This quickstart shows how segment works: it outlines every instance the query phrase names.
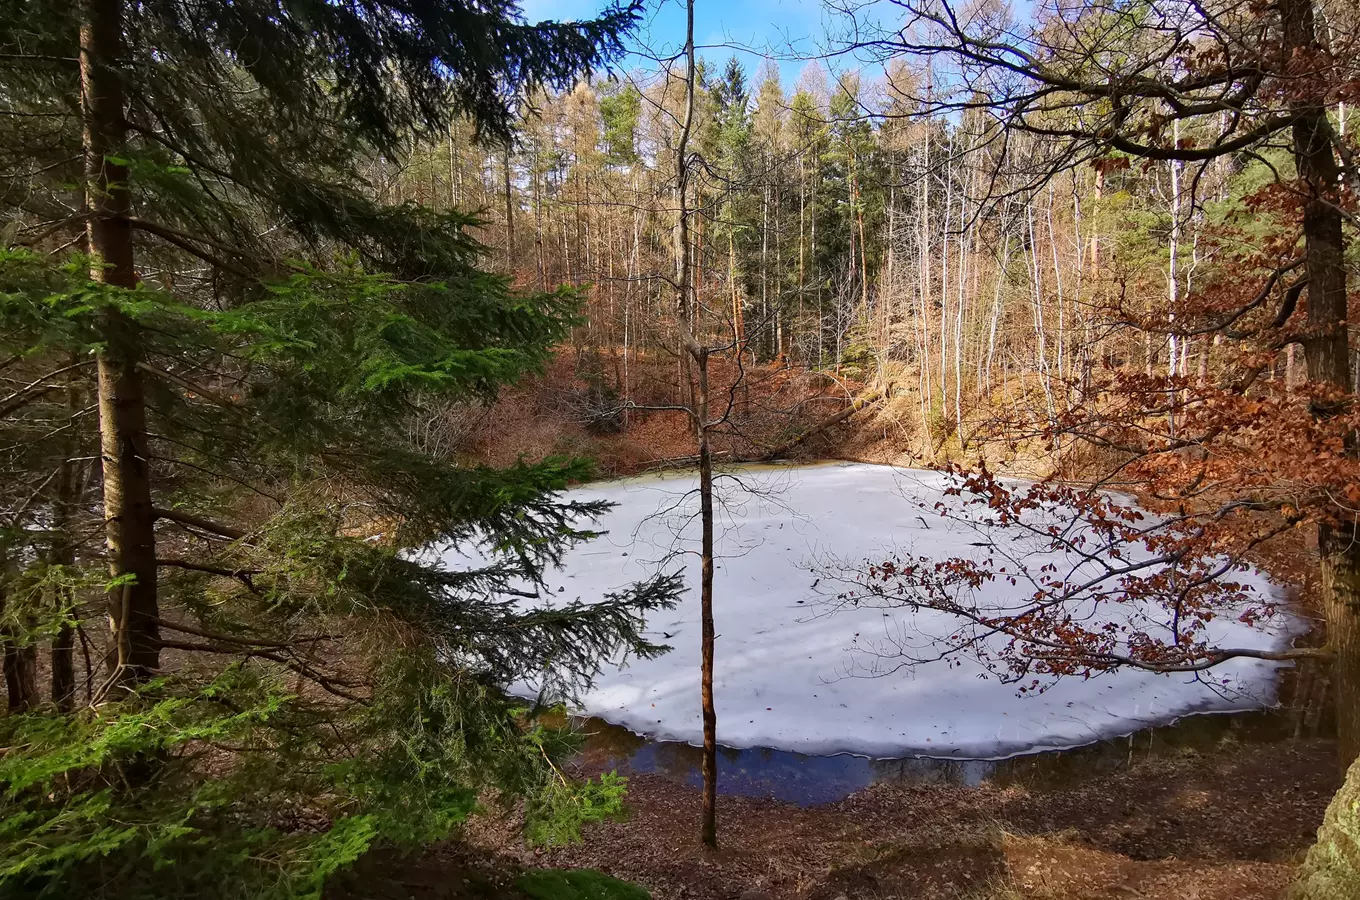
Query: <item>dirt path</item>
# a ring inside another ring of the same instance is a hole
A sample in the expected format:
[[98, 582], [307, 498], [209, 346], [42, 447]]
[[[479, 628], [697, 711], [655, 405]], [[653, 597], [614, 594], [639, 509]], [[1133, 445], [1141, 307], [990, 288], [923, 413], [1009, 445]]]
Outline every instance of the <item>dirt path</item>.
[[470, 831], [469, 840], [483, 851], [533, 866], [593, 867], [644, 885], [660, 900], [765, 900], [927, 900], [931, 898], [1093, 900], [1151, 898], [1158, 900], [1248, 900], [1279, 897], [1302, 850], [1308, 846], [1337, 781], [1333, 747], [1327, 740], [1305, 740], [1256, 745], [1226, 743], [1209, 752], [1185, 752], [1140, 760], [1124, 771], [1081, 778], [1069, 784], [1018, 781], [975, 788], [902, 782], [878, 784], [838, 802], [804, 809], [766, 799], [721, 798], [721, 849], [708, 854], [697, 847], [698, 790], [660, 775], [636, 775], [631, 780], [629, 820], [591, 828], [581, 845], [544, 852], [525, 851], [514, 837], [513, 823], [481, 818]]

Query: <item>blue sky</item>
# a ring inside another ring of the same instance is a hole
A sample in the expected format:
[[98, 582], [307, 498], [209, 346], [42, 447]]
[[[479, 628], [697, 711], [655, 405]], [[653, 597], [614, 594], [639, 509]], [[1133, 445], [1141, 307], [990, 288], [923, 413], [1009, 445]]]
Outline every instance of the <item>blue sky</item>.
[[[827, 17], [819, 0], [696, 0], [695, 33], [701, 56], [718, 66], [735, 53], [745, 64], [751, 79], [767, 51], [779, 66], [785, 86], [792, 86], [806, 63], [805, 58], [820, 51]], [[643, 23], [632, 43], [645, 49], [627, 63], [644, 68], [654, 67], [645, 55], [668, 56], [679, 51], [684, 38], [684, 0], [649, 0]], [[522, 10], [529, 21], [548, 19], [570, 20], [590, 18], [606, 5], [607, 0], [522, 0]]]

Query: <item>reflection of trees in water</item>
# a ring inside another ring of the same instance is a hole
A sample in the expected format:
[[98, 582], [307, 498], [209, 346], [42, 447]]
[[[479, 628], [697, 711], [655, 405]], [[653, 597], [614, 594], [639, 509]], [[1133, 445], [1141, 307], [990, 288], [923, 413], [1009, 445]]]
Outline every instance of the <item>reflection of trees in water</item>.
[[1291, 736], [1289, 715], [1274, 710], [1248, 713], [1191, 715], [1171, 725], [1145, 729], [1131, 735], [1065, 751], [1054, 751], [1017, 757], [999, 762], [989, 780], [1001, 786], [1063, 787], [1096, 775], [1124, 770], [1141, 760], [1165, 754], [1189, 751], [1210, 752], [1229, 744], [1252, 744], [1267, 743]]
[[657, 771], [670, 777], [688, 781], [699, 779], [703, 751], [702, 748], [679, 742], [662, 742], [653, 745], [654, 755], [653, 768], [649, 771]]
[[[849, 756], [820, 757], [764, 748], [740, 749], [719, 747], [719, 788], [722, 794], [771, 798], [802, 805], [810, 805], [838, 800], [872, 783], [875, 779], [867, 758]], [[701, 784], [701, 749], [687, 744], [664, 742], [649, 744], [631, 758], [630, 765], [634, 772], [654, 772], [695, 785]]]
[[579, 732], [583, 736], [582, 756], [593, 761], [617, 765], [622, 765], [650, 743], [648, 739], [620, 726], [614, 725], [596, 718], [574, 720]]
[[[766, 748], [738, 749], [719, 746], [719, 789], [723, 794], [772, 798], [804, 806], [835, 802], [878, 781], [908, 781], [913, 783], [976, 786], [985, 781], [1001, 786], [1014, 785], [1061, 787], [1095, 775], [1122, 769], [1145, 757], [1188, 750], [1208, 751], [1229, 743], [1262, 743], [1289, 737], [1292, 728], [1290, 716], [1275, 712], [1190, 716], [1171, 726], [1143, 730], [1131, 736], [1064, 751], [1052, 751], [996, 761], [926, 758], [874, 759], [850, 755], [814, 756]], [[582, 722], [582, 731], [588, 735], [583, 755], [591, 761], [637, 773], [655, 773], [697, 786], [700, 782], [701, 748], [678, 742], [656, 742], [595, 718]]]
[[907, 780], [918, 783], [976, 786], [989, 777], [998, 764], [992, 760], [962, 760], [927, 758], [904, 758], [867, 760], [876, 781], [895, 780]]

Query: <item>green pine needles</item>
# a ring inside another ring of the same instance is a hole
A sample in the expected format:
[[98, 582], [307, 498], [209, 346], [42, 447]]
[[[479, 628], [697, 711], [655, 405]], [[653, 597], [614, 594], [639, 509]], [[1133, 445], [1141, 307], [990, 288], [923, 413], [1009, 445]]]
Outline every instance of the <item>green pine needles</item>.
[[[614, 57], [639, 7], [613, 8], [591, 23], [527, 25], [510, 2], [371, 3], [0, 0], [0, 383], [0, 638], [11, 713], [0, 720], [0, 893], [57, 896], [319, 897], [327, 878], [373, 848], [408, 848], [454, 834], [483, 797], [525, 798], [529, 839], [560, 842], [621, 809], [622, 779], [576, 784], [562, 772], [571, 736], [544, 724], [541, 713], [585, 686], [606, 659], [664, 652], [641, 635], [648, 612], [675, 604], [679, 576], [662, 576], [608, 596], [545, 604], [544, 575], [574, 543], [589, 539], [600, 504], [565, 502], [559, 492], [591, 473], [583, 460], [547, 459], [496, 469], [426, 435], [542, 364], [575, 321], [579, 298], [570, 289], [528, 294], [480, 266], [474, 219], [459, 211], [384, 200], [366, 180], [385, 152], [444, 129], [461, 114], [489, 139], [505, 141], [515, 106], [530, 90], [563, 86]], [[534, 705], [505, 694], [514, 680], [543, 685]]]

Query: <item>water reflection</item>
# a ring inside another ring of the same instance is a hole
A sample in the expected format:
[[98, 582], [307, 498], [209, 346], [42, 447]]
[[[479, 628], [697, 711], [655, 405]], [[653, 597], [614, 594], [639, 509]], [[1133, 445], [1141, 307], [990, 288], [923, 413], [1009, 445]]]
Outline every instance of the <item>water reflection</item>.
[[[1293, 730], [1292, 718], [1277, 711], [1189, 716], [1172, 725], [1148, 729], [1129, 736], [1070, 750], [1038, 753], [1001, 760], [969, 760], [928, 758], [874, 759], [852, 755], [814, 756], [765, 748], [739, 749], [719, 747], [719, 790], [722, 794], [776, 799], [803, 807], [837, 801], [877, 782], [897, 780], [923, 784], [944, 784], [974, 787], [986, 781], [1002, 786], [1061, 787], [1092, 775], [1118, 771], [1149, 755], [1218, 749], [1226, 744], [1271, 742], [1289, 737]], [[701, 785], [701, 749], [681, 742], [654, 741], [598, 719], [578, 720], [585, 739], [580, 762], [592, 769], [616, 769], [621, 773], [656, 773], [697, 787]]]

